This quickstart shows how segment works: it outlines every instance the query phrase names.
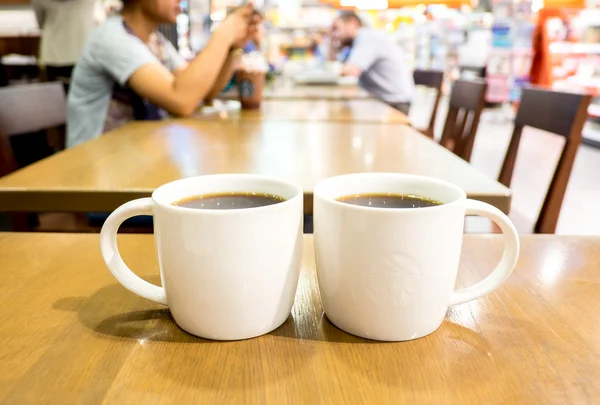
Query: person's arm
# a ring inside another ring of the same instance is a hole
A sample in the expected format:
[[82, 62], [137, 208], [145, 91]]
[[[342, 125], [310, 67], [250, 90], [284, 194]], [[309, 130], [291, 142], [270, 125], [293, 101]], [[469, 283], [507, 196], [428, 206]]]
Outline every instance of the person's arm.
[[[242, 52], [235, 50], [239, 50], [235, 45], [230, 51], [228, 56], [218, 76], [209, 92], [204, 99], [205, 101], [212, 100], [223, 90], [229, 82], [239, 62], [240, 58], [238, 55]], [[187, 69], [188, 65], [171, 43], [167, 41], [166, 44], [166, 52], [169, 58], [171, 71], [175, 77], [181, 74]]]
[[352, 47], [347, 61], [342, 68], [341, 74], [345, 76], [350, 76], [359, 77], [373, 65], [377, 61], [379, 44], [376, 43], [377, 38], [372, 39], [368, 33], [366, 33], [361, 36], [357, 37]]
[[[174, 67], [175, 74], [159, 63], [146, 63], [135, 69], [126, 79], [126, 83], [135, 93], [166, 110], [170, 113], [177, 116], [189, 116], [195, 111], [199, 104], [211, 91], [220, 77], [232, 45], [247, 37], [249, 17], [253, 7], [250, 3], [239, 9], [228, 17], [214, 33], [204, 50], [187, 66]], [[110, 71], [111, 67], [104, 65]]]
[[204, 98], [208, 95], [219, 75], [227, 57], [231, 46], [236, 38], [225, 31], [217, 30], [201, 53], [184, 69], [179, 70], [175, 76], [161, 64], [146, 64], [134, 72], [127, 82], [128, 86], [140, 96], [163, 108], [173, 115], [182, 116], [188, 116], [192, 114]]
[[363, 74], [363, 70], [360, 66], [354, 65], [348, 63], [343, 66], [342, 65], [341, 75], [344, 76], [348, 76], [359, 77]]
[[337, 55], [339, 51], [339, 47], [337, 45], [336, 47], [336, 42], [330, 37], [328, 41], [328, 51], [327, 60], [330, 61], [337, 61]]
[[230, 81], [238, 65], [240, 60], [240, 56], [237, 50], [231, 50], [229, 54], [214, 85], [207, 95], [206, 94], [205, 100], [210, 101], [214, 100], [217, 96], [227, 85]]
[[250, 23], [248, 27], [247, 36], [240, 41], [235, 43], [230, 51], [228, 56], [214, 85], [205, 98], [206, 101], [212, 101], [229, 83], [235, 71], [238, 67], [241, 61], [242, 50], [247, 43], [260, 37], [259, 33], [262, 19], [259, 15], [253, 14]]
[[32, 3], [38, 24], [39, 28], [43, 30], [45, 22], [46, 17], [46, 13], [45, 8], [43, 2], [43, 0], [32, 0]]

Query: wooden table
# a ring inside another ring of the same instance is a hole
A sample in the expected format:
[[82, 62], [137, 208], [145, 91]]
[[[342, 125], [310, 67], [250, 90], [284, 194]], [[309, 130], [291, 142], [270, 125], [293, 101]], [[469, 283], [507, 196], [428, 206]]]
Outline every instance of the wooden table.
[[[600, 397], [600, 333], [598, 289], [600, 282], [600, 237], [524, 236], [518, 268], [500, 289], [485, 298], [454, 307], [438, 331], [422, 339], [401, 343], [380, 343], [354, 337], [335, 328], [324, 316], [317, 289], [311, 236], [306, 236], [303, 265], [294, 310], [284, 325], [268, 335], [251, 340], [223, 343], [203, 340], [184, 333], [173, 322], [167, 309], [138, 297], [119, 286], [102, 263], [97, 235], [51, 234], [0, 234], [0, 255], [3, 264], [0, 279], [0, 402], [11, 404], [102, 404], [225, 404], [482, 404], [486, 403], [509, 404], [595, 403]], [[470, 236], [465, 239], [458, 286], [468, 285], [481, 279], [497, 261], [504, 244], [499, 236]], [[120, 235], [119, 247], [127, 263], [151, 281], [159, 281], [152, 235]]]
[[382, 102], [374, 99], [361, 99], [359, 100], [264, 100], [260, 110], [244, 110], [236, 112], [215, 114], [198, 117], [203, 119], [212, 120], [242, 119], [247, 120], [278, 120], [311, 121], [346, 122], [369, 123], [383, 123], [408, 124], [409, 120], [406, 115]]
[[156, 187], [173, 180], [196, 175], [222, 173], [251, 173], [282, 177], [298, 183], [305, 192], [305, 213], [312, 213], [312, 193], [317, 182], [334, 175], [359, 172], [398, 172], [419, 174], [442, 178], [462, 186], [470, 197], [489, 202], [507, 213], [510, 203], [510, 190], [476, 170], [472, 166], [408, 126], [321, 122], [259, 121], [242, 120], [221, 122], [193, 120], [176, 120], [150, 123], [133, 123], [96, 139], [60, 153], [0, 179], [0, 211], [77, 211], [81, 212], [110, 211], [128, 200], [149, 196]]
[[[367, 99], [375, 99], [375, 97], [357, 85], [304, 85], [296, 84], [292, 81], [278, 78], [274, 81], [266, 84], [263, 93], [263, 100], [296, 100], [300, 99], [309, 100], [344, 100]], [[229, 99], [238, 99], [237, 89], [234, 89], [229, 92], [224, 94], [223, 97]]]

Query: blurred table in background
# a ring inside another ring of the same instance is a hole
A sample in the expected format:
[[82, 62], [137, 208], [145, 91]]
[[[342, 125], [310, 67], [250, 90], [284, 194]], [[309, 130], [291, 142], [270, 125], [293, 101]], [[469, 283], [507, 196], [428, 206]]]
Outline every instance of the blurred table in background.
[[[5, 33], [0, 35], [0, 86], [4, 86], [10, 83], [15, 82], [40, 79], [40, 72], [35, 58], [38, 54], [40, 39], [40, 35], [36, 35], [22, 34], [24, 35], [13, 34], [9, 35]], [[10, 56], [7, 59], [7, 55], [14, 55], [14, 57]]]
[[[167, 308], [139, 297], [119, 285], [106, 268], [101, 257], [97, 235], [31, 234], [0, 234], [0, 254], [4, 271], [0, 272], [0, 342], [0, 402], [8, 404], [49, 403], [63, 404], [82, 403], [133, 404], [162, 403], [185, 404], [478, 404], [589, 404], [600, 398], [600, 356], [600, 334], [598, 288], [600, 284], [600, 238], [592, 237], [522, 236], [522, 253], [514, 272], [499, 289], [483, 298], [451, 308], [441, 327], [429, 336], [408, 342], [386, 343], [364, 340], [335, 328], [324, 315], [317, 287], [312, 236], [305, 236], [303, 260], [295, 303], [290, 317], [281, 327], [263, 337], [235, 342], [215, 342], [193, 337], [176, 326]], [[457, 287], [472, 285], [486, 276], [497, 263], [504, 246], [501, 236], [465, 236]], [[160, 283], [153, 235], [119, 235], [119, 249], [126, 263], [144, 278]]]
[[296, 85], [292, 83], [276, 83], [272, 86], [267, 86], [263, 94], [263, 98], [267, 100], [302, 99], [323, 100], [343, 100], [366, 99], [374, 99], [374, 97], [369, 93], [357, 86], [315, 85]]
[[396, 172], [431, 176], [449, 181], [462, 187], [471, 198], [489, 202], [505, 212], [509, 210], [511, 193], [509, 189], [489, 178], [449, 151], [407, 125], [324, 122], [240, 120], [208, 121], [190, 119], [155, 122], [135, 122], [86, 143], [59, 153], [0, 179], [0, 211], [61, 212], [111, 211], [128, 200], [149, 196], [156, 187], [168, 182], [189, 176], [224, 173], [250, 173], [280, 177], [298, 183], [305, 191], [305, 213], [312, 214], [312, 192], [318, 182], [331, 176], [360, 172]]
[[30, 55], [37, 56], [39, 50], [40, 38], [40, 34], [0, 34], [0, 56], [4, 56], [8, 54]]
[[239, 119], [244, 120], [273, 120], [306, 121], [346, 122], [367, 123], [409, 124], [409, 120], [406, 115], [382, 102], [374, 99], [338, 100], [308, 100], [294, 99], [292, 100], [264, 100], [260, 109], [256, 110], [244, 110], [233, 112], [217, 113], [201, 117], [202, 119], [215, 120]]
[[[281, 78], [277, 78], [274, 80], [266, 83], [263, 93], [263, 100], [296, 100], [300, 99], [317, 100], [345, 100], [368, 99], [376, 99], [371, 94], [356, 85], [306, 85], [296, 84], [292, 81]], [[238, 95], [237, 88], [235, 88], [220, 97], [228, 99], [237, 99]]]

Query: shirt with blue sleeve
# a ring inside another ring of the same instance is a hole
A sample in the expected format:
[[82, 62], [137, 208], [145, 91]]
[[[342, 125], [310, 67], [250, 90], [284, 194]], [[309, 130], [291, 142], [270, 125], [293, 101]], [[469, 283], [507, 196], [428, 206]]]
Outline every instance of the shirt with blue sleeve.
[[[134, 72], [148, 64], [162, 64], [171, 71], [185, 65], [185, 61], [171, 44], [158, 32], [155, 37], [160, 45], [157, 49], [152, 49], [130, 31], [118, 15], [109, 19], [92, 33], [74, 70], [68, 98], [67, 145], [71, 147], [99, 136], [106, 129], [105, 122], [110, 118], [109, 108], [114, 116], [114, 107], [121, 107], [122, 124], [134, 118], [142, 119], [125, 110], [133, 108], [131, 100], [119, 100], [115, 93], [127, 93], [127, 82]], [[138, 103], [148, 111], [149, 102], [140, 98]], [[154, 112], [153, 119], [161, 115]]]
[[362, 71], [359, 81], [362, 87], [377, 97], [388, 103], [404, 103], [412, 101], [414, 90], [414, 82], [412, 73], [407, 64], [402, 49], [391, 40], [385, 33], [369, 28], [364, 27], [359, 29], [346, 64], [358, 66]]

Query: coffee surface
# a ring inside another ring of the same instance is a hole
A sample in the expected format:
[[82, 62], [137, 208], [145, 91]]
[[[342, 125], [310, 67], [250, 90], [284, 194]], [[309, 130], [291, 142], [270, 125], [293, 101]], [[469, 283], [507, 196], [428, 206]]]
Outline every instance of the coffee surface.
[[350, 195], [337, 198], [337, 201], [353, 205], [377, 208], [421, 208], [441, 205], [444, 203], [429, 198], [415, 195], [405, 194], [381, 193], [365, 193], [363, 194]]
[[177, 201], [172, 205], [180, 207], [195, 209], [224, 210], [254, 208], [276, 204], [286, 200], [281, 197], [264, 193], [242, 192], [230, 192], [228, 193], [220, 193], [201, 195], [191, 197]]

